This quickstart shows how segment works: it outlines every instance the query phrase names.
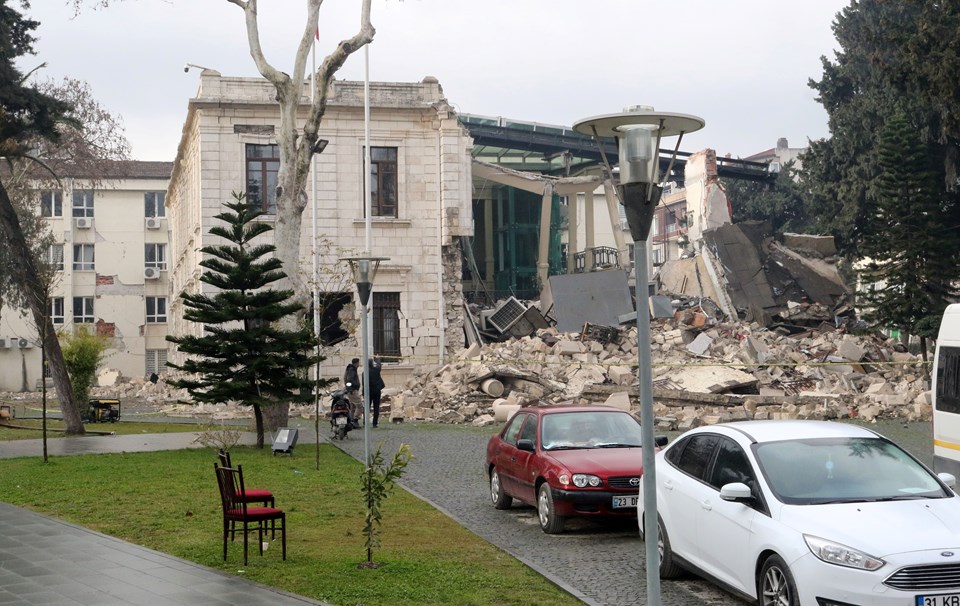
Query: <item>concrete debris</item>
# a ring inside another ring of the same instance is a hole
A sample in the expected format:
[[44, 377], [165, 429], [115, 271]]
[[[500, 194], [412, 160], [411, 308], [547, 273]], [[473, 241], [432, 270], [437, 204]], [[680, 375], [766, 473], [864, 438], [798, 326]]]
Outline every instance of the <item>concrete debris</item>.
[[[919, 421], [930, 418], [929, 387], [921, 357], [901, 351], [899, 343], [876, 336], [853, 336], [830, 325], [792, 334], [766, 328], [755, 322], [724, 322], [711, 313], [684, 313], [683, 308], [670, 318], [651, 322], [655, 414], [659, 429], [681, 429], [716, 422], [745, 419], [792, 418], [831, 419], [857, 417], [871, 420], [882, 416]], [[638, 412], [636, 327], [621, 326], [617, 340], [606, 343], [584, 339], [584, 333], [559, 333], [554, 329], [538, 330], [535, 335], [463, 350], [466, 356], [441, 367], [417, 368], [393, 402], [413, 419], [445, 422], [449, 410], [459, 411], [466, 422], [477, 424], [502, 423], [520, 407], [539, 404], [610, 404]], [[479, 387], [476, 376], [494, 376], [504, 385], [501, 398], [488, 397]], [[415, 399], [416, 407], [405, 404]]]
[[[927, 367], [918, 355], [907, 353], [899, 342], [877, 336], [855, 336], [828, 324], [793, 333], [763, 327], [757, 322], [725, 321], [700, 299], [694, 314], [688, 301], [679, 302], [675, 316], [650, 322], [655, 414], [658, 429], [683, 429], [715, 422], [743, 419], [797, 418], [828, 419], [841, 418], [927, 420], [932, 416]], [[384, 390], [381, 414], [392, 422], [411, 420], [484, 426], [503, 422], [522, 407], [538, 404], [610, 404], [638, 412], [636, 328], [622, 325], [609, 343], [582, 338], [582, 333], [558, 333], [555, 328], [539, 329], [532, 335], [483, 345], [472, 345], [448, 364], [416, 367], [405, 382]], [[91, 397], [121, 398], [125, 408], [129, 402], [147, 402], [167, 416], [187, 416], [211, 419], [251, 418], [251, 410], [234, 405], [189, 404], [189, 394], [166, 385], [164, 376], [155, 384], [142, 377], [126, 378], [107, 371], [100, 373], [101, 381], [113, 384], [94, 388]], [[2, 401], [40, 401], [38, 392], [0, 394]], [[291, 407], [291, 416], [313, 417], [315, 406]], [[326, 393], [321, 400], [325, 410], [330, 400]]]

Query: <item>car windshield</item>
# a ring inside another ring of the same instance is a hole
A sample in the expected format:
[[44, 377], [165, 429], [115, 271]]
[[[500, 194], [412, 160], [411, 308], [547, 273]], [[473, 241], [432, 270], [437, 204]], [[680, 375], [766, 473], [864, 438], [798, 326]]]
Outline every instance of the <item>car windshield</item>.
[[787, 504], [816, 504], [940, 498], [951, 497], [931, 473], [895, 444], [882, 438], [823, 438], [817, 439], [789, 440], [759, 444], [755, 448], [755, 453], [767, 482], [778, 499]]
[[544, 450], [595, 448], [621, 448], [641, 446], [641, 434], [639, 422], [628, 413], [615, 411], [579, 411], [573, 412], [548, 414], [543, 416], [541, 432], [542, 446]]

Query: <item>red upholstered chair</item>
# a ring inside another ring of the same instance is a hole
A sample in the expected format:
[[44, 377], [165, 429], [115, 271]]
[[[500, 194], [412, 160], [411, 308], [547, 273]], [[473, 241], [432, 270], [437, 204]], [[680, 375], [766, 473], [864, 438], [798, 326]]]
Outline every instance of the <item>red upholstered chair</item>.
[[263, 535], [269, 521], [271, 528], [275, 529], [278, 521], [281, 532], [282, 542], [282, 558], [285, 562], [286, 550], [286, 536], [285, 511], [273, 507], [251, 506], [240, 497], [245, 493], [241, 465], [236, 468], [222, 467], [214, 464], [220, 492], [223, 512], [223, 557], [226, 562], [227, 556], [228, 533], [232, 537], [236, 530], [236, 525], [243, 524], [244, 566], [248, 564], [248, 534], [254, 531], [258, 532], [258, 544], [261, 557], [263, 553]]
[[[246, 488], [245, 492], [241, 497], [246, 503], [261, 503], [265, 506], [270, 507], [275, 507], [275, 500], [271, 491], [257, 488]], [[218, 455], [221, 467], [233, 468], [231, 461], [229, 451], [218, 450]]]
[[[240, 497], [243, 502], [256, 504], [261, 503], [266, 507], [275, 507], [275, 499], [271, 491], [265, 489], [253, 488], [246, 488], [244, 493]], [[233, 468], [229, 451], [218, 450], [218, 456], [221, 467]], [[233, 532], [234, 525], [231, 525], [231, 541], [235, 537]], [[271, 538], [275, 538], [275, 530], [273, 529]]]

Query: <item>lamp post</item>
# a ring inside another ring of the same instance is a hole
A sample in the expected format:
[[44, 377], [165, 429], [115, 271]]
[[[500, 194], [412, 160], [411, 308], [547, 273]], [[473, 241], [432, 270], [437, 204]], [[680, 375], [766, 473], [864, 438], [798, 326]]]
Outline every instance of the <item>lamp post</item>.
[[362, 361], [363, 374], [362, 385], [363, 390], [364, 438], [364, 457], [365, 467], [370, 468], [370, 458], [369, 435], [370, 430], [369, 417], [370, 402], [369, 383], [369, 346], [367, 308], [373, 283], [381, 261], [389, 260], [389, 258], [370, 256], [368, 252], [364, 252], [358, 257], [347, 257], [340, 259], [349, 262], [354, 279], [356, 283], [361, 305]]
[[[642, 445], [644, 530], [646, 555], [647, 605], [660, 606], [660, 591], [655, 459], [650, 333], [647, 241], [654, 213], [662, 191], [659, 169], [659, 147], [662, 137], [679, 136], [665, 175], [670, 174], [683, 134], [701, 129], [705, 124], [704, 120], [695, 116], [654, 112], [652, 107], [636, 106], [621, 113], [591, 117], [578, 122], [572, 127], [579, 133], [593, 136], [599, 144], [599, 137], [615, 137], [618, 141], [620, 177], [617, 192], [624, 209], [635, 247], [635, 269], [639, 382]], [[612, 177], [612, 171], [600, 144], [604, 162]]]

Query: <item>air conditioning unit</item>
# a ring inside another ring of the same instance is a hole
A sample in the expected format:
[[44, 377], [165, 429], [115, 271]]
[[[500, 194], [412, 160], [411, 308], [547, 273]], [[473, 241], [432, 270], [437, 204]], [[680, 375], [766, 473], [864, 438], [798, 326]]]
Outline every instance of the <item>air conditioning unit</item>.
[[146, 229], [151, 230], [157, 230], [161, 228], [161, 219], [157, 217], [146, 217], [145, 220], [145, 225]]
[[93, 222], [93, 218], [82, 217], [74, 219], [74, 224], [77, 229], [91, 229]]
[[20, 349], [29, 349], [33, 347], [33, 343], [26, 338], [19, 338], [16, 342], [17, 347]]
[[153, 267], [146, 267], [144, 270], [144, 278], [148, 280], [155, 280], [160, 278], [160, 269]]
[[10, 341], [9, 339], [0, 337], [0, 349], [6, 349], [10, 347]]

